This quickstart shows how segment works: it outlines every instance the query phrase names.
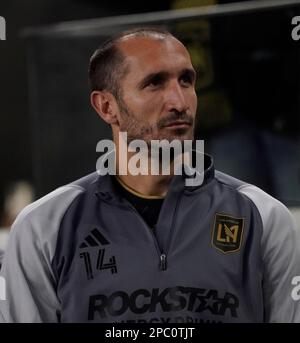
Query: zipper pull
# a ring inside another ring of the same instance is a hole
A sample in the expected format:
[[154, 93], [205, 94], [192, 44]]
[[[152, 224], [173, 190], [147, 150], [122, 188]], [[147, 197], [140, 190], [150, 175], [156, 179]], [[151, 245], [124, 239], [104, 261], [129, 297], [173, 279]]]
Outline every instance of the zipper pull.
[[165, 269], [166, 271], [167, 265], [166, 256], [165, 254], [161, 254], [160, 257], [160, 269], [164, 271]]

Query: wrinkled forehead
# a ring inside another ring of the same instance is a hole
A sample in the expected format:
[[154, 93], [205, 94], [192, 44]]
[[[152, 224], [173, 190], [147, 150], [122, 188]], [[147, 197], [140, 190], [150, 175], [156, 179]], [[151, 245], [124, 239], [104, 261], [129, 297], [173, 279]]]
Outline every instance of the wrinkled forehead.
[[129, 67], [140, 69], [155, 67], [170, 68], [175, 65], [177, 66], [181, 65], [186, 68], [192, 68], [191, 60], [189, 53], [183, 44], [174, 37], [157, 34], [149, 37], [131, 36], [126, 36], [120, 41], [118, 45], [121, 51], [124, 55]]

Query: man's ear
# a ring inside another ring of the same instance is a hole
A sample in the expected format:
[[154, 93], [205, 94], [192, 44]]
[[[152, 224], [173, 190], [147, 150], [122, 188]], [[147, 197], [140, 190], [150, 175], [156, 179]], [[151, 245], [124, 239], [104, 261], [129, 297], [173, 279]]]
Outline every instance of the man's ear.
[[106, 123], [111, 124], [116, 124], [118, 123], [117, 114], [118, 109], [117, 104], [115, 98], [110, 92], [104, 91], [93, 91], [91, 94], [90, 98], [92, 107], [95, 109], [98, 114]]

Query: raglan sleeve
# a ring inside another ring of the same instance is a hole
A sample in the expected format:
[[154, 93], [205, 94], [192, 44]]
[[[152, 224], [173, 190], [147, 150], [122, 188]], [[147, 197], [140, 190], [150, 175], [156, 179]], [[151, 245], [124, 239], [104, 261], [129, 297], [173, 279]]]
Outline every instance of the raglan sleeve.
[[5, 252], [0, 274], [1, 297], [0, 304], [0, 322], [16, 323], [59, 322], [60, 302], [57, 293], [57, 281], [52, 269], [51, 265], [55, 252], [59, 228], [59, 224], [68, 206], [72, 201], [76, 195], [76, 190], [68, 189], [68, 186], [57, 190], [49, 194], [45, 197], [30, 205], [21, 212], [12, 226], [7, 246]]
[[263, 230], [261, 244], [263, 264], [263, 286], [265, 317], [265, 322], [294, 323], [300, 323], [300, 229], [295, 220], [288, 209], [280, 202], [256, 187], [251, 186], [242, 190], [254, 203], [259, 211], [262, 220]]

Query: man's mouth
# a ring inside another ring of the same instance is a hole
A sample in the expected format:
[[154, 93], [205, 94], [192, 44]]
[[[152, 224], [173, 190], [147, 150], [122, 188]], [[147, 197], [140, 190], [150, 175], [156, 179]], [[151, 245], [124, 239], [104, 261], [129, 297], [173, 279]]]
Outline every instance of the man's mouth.
[[190, 127], [191, 125], [191, 123], [186, 121], [178, 120], [176, 121], [174, 121], [164, 126], [167, 128], [181, 129]]

